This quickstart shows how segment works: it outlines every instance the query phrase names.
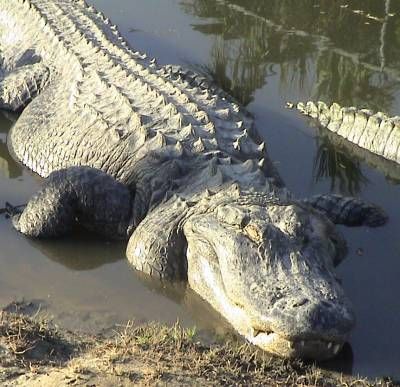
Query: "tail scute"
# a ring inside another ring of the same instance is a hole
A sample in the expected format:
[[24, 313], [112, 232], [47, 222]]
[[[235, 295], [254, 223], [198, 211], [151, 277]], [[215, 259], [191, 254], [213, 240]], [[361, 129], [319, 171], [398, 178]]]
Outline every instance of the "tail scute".
[[287, 107], [296, 109], [302, 114], [310, 117], [316, 120], [320, 125], [337, 134], [360, 147], [394, 162], [400, 163], [400, 122], [399, 117], [389, 117], [385, 113], [379, 112], [375, 113], [367, 109], [358, 109], [354, 107], [341, 107], [338, 103], [333, 103], [329, 106], [320, 101], [316, 102], [309, 101], [305, 103], [301, 102], [296, 104], [288, 103]]

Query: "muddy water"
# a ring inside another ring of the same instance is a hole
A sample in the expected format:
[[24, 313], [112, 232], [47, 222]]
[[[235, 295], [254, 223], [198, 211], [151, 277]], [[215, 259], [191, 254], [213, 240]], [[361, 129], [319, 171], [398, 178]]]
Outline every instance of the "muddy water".
[[[380, 229], [342, 229], [349, 243], [349, 256], [339, 269], [347, 293], [353, 302], [357, 317], [357, 326], [350, 340], [350, 345], [334, 368], [370, 376], [390, 375], [400, 377], [400, 244], [397, 232], [400, 226], [399, 199], [400, 168], [344, 144], [282, 106], [288, 100], [321, 99], [325, 101], [383, 110], [391, 114], [400, 114], [399, 98], [400, 60], [400, 4], [394, 1], [366, 0], [343, 2], [300, 0], [295, 2], [283, 0], [256, 1], [224, 0], [91, 0], [93, 4], [110, 16], [133, 46], [158, 58], [160, 63], [177, 63], [195, 67], [207, 73], [254, 113], [260, 133], [266, 139], [270, 152], [288, 186], [300, 197], [325, 192], [337, 192], [355, 195], [380, 204], [390, 215], [390, 224]], [[138, 320], [181, 321], [185, 324], [223, 331], [227, 328], [207, 307], [181, 285], [171, 286], [142, 278], [130, 268], [124, 259], [124, 244], [112, 244], [82, 236], [44, 243], [29, 241], [12, 230], [8, 221], [3, 216], [0, 220], [0, 304], [16, 298], [35, 299], [64, 325], [84, 329], [99, 329], [134, 317]], [[0, 122], [0, 202], [24, 203], [40, 184], [40, 180], [13, 162], [8, 154], [5, 142], [11, 123], [5, 116]]]

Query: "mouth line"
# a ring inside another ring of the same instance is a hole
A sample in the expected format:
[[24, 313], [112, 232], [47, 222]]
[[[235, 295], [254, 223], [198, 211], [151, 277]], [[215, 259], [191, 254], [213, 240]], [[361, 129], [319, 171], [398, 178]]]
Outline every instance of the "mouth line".
[[[323, 361], [335, 357], [341, 350], [348, 335], [338, 335], [338, 337], [319, 335], [318, 332], [311, 332], [303, 334], [286, 334], [285, 330], [277, 332], [271, 319], [264, 315], [253, 315], [236, 297], [230, 296], [221, 277], [223, 277], [221, 271], [217, 274], [215, 269], [206, 258], [202, 258], [200, 263], [202, 271], [202, 278], [209, 288], [213, 290], [213, 297], [210, 301], [211, 305], [216, 305], [216, 308], [248, 342], [273, 355], [283, 358], [300, 358], [318, 361]], [[197, 281], [192, 281], [191, 285], [195, 291], [197, 286]]]
[[[324, 339], [302, 339], [302, 338], [291, 340], [271, 330], [266, 331], [258, 329], [252, 328], [250, 334], [247, 338], [250, 342], [258, 346], [262, 346], [265, 350], [279, 355], [282, 351], [282, 347], [286, 349], [285, 352], [290, 355], [295, 356], [302, 354], [314, 353], [315, 351], [319, 352], [321, 358], [329, 358], [337, 355], [343, 346], [344, 342]], [[279, 353], [274, 349], [280, 347]]]

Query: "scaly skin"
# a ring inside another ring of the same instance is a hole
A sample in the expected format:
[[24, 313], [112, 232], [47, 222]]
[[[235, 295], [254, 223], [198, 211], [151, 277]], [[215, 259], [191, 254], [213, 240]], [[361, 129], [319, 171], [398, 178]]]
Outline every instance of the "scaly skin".
[[386, 159], [400, 164], [400, 117], [390, 117], [381, 112], [375, 113], [367, 109], [358, 109], [354, 107], [342, 107], [335, 103], [328, 107], [323, 101], [315, 102], [309, 101], [306, 103], [298, 103], [295, 107], [301, 113], [317, 120], [319, 124], [356, 145]]
[[129, 238], [127, 257], [138, 270], [167, 279], [183, 279], [231, 323], [233, 327], [250, 341], [268, 351], [282, 356], [321, 359], [332, 357], [340, 350], [354, 323], [353, 313], [334, 272], [334, 265], [344, 257], [345, 243], [327, 216], [335, 214], [334, 220], [346, 223], [355, 209], [360, 224], [369, 222], [347, 198], [296, 201], [286, 188], [266, 154], [264, 144], [256, 142], [252, 118], [222, 92], [196, 73], [172, 66], [161, 67], [144, 55], [131, 49], [105, 17], [79, 0], [0, 0], [0, 46], [2, 54], [2, 81], [0, 85], [0, 105], [5, 109], [23, 111], [9, 135], [9, 146], [17, 159], [46, 179], [43, 188], [12, 221], [16, 228], [30, 237], [51, 237], [67, 233], [76, 223], [111, 238]]

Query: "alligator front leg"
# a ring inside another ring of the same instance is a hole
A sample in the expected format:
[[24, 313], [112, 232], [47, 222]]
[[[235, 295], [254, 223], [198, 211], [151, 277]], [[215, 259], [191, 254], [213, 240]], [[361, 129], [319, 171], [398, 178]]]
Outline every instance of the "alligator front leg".
[[186, 240], [183, 234], [181, 224], [185, 217], [189, 208], [186, 202], [177, 196], [174, 196], [166, 202], [155, 209], [140, 223], [135, 231], [130, 238], [127, 249], [127, 257], [131, 264], [138, 270], [142, 271], [147, 274], [156, 276], [162, 279], [177, 280], [185, 280], [187, 277], [187, 264], [185, 255], [186, 247]]
[[348, 226], [363, 226], [376, 227], [384, 225], [387, 222], [388, 218], [383, 209], [378, 206], [353, 197], [346, 197], [339, 195], [332, 194], [328, 195], [317, 195], [302, 201], [323, 213], [335, 224], [342, 224]]
[[22, 213], [13, 216], [13, 224], [15, 228], [27, 236], [39, 238], [53, 237], [68, 233], [77, 223], [89, 230], [112, 239], [127, 239], [132, 209], [132, 200], [131, 193], [126, 186], [118, 182], [104, 172], [87, 167], [73, 167], [57, 171], [49, 175], [43, 187], [28, 203]]
[[29, 102], [39, 94], [47, 84], [49, 82], [50, 72], [48, 68], [43, 63], [35, 63], [19, 67], [9, 73], [5, 73], [0, 82], [0, 109], [16, 112], [23, 110]]

